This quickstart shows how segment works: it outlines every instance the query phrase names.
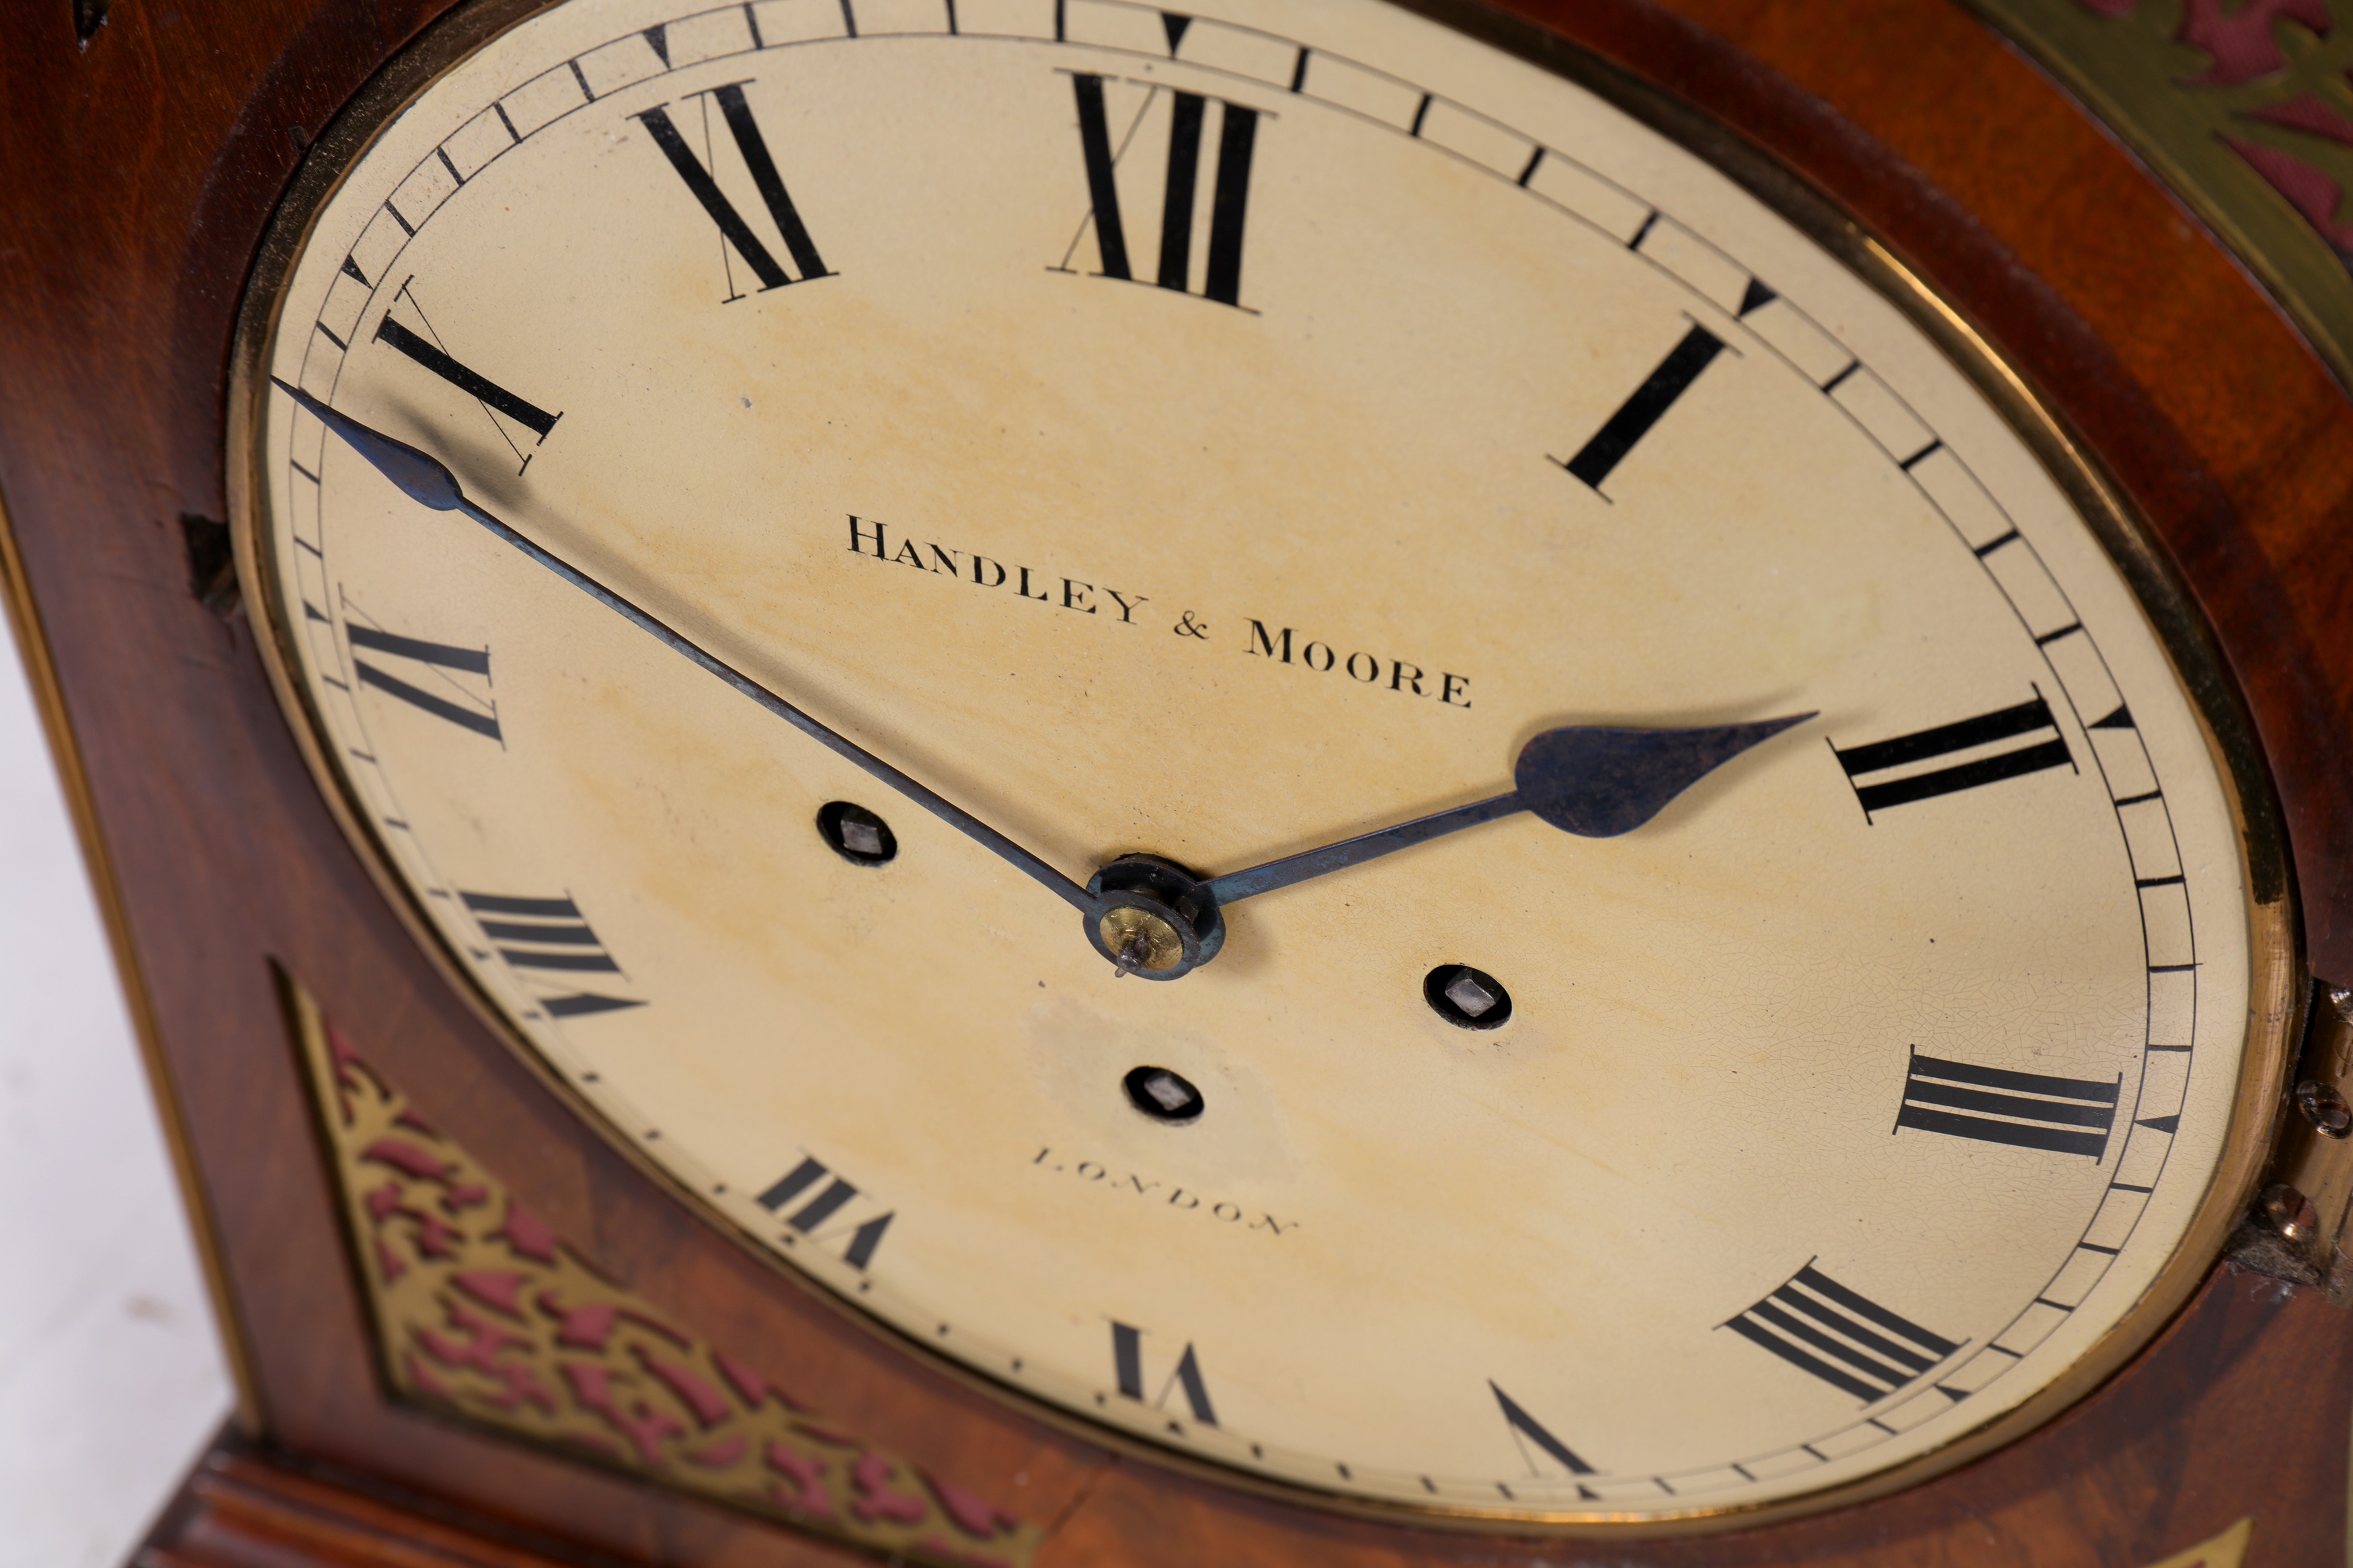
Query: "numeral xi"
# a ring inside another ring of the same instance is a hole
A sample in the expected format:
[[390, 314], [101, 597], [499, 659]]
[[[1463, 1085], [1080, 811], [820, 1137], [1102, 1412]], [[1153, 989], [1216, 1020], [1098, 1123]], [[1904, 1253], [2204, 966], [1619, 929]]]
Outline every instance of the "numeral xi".
[[528, 427], [543, 441], [552, 430], [562, 413], [551, 414], [477, 373], [387, 314], [379, 322], [374, 340], [386, 344], [480, 403]]
[[[746, 169], [803, 280], [830, 275], [785, 185], [743, 92], [741, 82], [709, 89], [716, 100]], [[763, 292], [797, 280], [777, 263], [676, 129], [663, 105], [637, 113], [681, 181], [758, 279]], [[729, 300], [744, 297], [731, 289]]]

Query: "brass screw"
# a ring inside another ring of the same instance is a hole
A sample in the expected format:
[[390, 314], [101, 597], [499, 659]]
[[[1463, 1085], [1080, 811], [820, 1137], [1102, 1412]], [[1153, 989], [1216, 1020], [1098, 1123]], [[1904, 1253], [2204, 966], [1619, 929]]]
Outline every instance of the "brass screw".
[[2317, 1080], [2307, 1079], [2298, 1084], [2295, 1090], [2295, 1099], [2300, 1111], [2317, 1131], [2331, 1138], [2343, 1139], [2353, 1134], [2353, 1107], [2337, 1089]]
[[2311, 1200], [2292, 1185], [2276, 1184], [2265, 1189], [2261, 1201], [2261, 1207], [2265, 1218], [2283, 1238], [2300, 1245], [2312, 1240], [2319, 1229], [2319, 1216]]

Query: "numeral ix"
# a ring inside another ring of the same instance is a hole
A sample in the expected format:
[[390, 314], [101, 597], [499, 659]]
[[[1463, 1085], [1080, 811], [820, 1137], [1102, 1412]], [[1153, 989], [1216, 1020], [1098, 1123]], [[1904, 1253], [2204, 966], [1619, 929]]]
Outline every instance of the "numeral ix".
[[[353, 678], [362, 685], [374, 688], [421, 711], [503, 743], [494, 701], [449, 678], [446, 671], [481, 677], [487, 688], [491, 659], [488, 647], [471, 648], [427, 641], [347, 621], [345, 629], [352, 654]], [[406, 661], [420, 679], [428, 672], [437, 677], [447, 695], [434, 692], [360, 657], [363, 650]]]

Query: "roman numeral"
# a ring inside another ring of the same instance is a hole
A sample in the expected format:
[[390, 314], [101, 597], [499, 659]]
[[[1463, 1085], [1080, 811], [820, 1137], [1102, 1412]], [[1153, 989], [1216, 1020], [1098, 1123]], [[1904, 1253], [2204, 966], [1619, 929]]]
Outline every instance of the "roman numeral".
[[1576, 455], [1561, 466], [1598, 493], [1605, 479], [1664, 416], [1725, 346], [1722, 341], [1696, 323]]
[[1982, 1067], [1919, 1054], [1914, 1047], [1896, 1126], [1990, 1142], [2102, 1159], [2116, 1112], [2122, 1081], [2082, 1080]]
[[491, 409], [527, 427], [543, 442], [562, 415], [549, 413], [479, 374], [385, 313], [373, 336]]
[[[761, 1207], [775, 1215], [798, 1204], [783, 1220], [790, 1232], [810, 1237], [860, 1195], [860, 1189], [812, 1157], [807, 1157], [754, 1199]], [[893, 1211], [863, 1221], [851, 1232], [843, 1258], [853, 1268], [866, 1270], [895, 1215]]]
[[1810, 1262], [1783, 1285], [1724, 1324], [1796, 1368], [1865, 1402], [1879, 1400], [1915, 1380], [1961, 1347], [1881, 1306], [1814, 1268]]
[[353, 675], [361, 684], [376, 689], [420, 710], [503, 743], [493, 700], [479, 698], [453, 680], [445, 680], [447, 688], [456, 699], [437, 694], [359, 657], [361, 649], [401, 659], [434, 671], [452, 671], [482, 677], [486, 686], [490, 669], [488, 648], [461, 647], [418, 639], [346, 621], [345, 632], [352, 649]]
[[[1846, 749], [1833, 748], [1868, 817], [1882, 810], [2062, 766], [2073, 767], [2073, 759], [2040, 690], [2031, 700], [2003, 710], [1884, 741]], [[2024, 737], [2040, 737], [2048, 736], [1944, 766], [1889, 777], [1910, 765]], [[1883, 775], [1873, 782], [1862, 782], [1872, 774]]]
[[[1094, 232], [1101, 276], [1134, 281], [1116, 173], [1117, 164], [1149, 114], [1165, 95], [1169, 103], [1169, 138], [1158, 233], [1156, 284], [1165, 289], [1190, 292], [1194, 223], [1203, 131], [1209, 100], [1197, 94], [1153, 87], [1117, 140], [1113, 138], [1103, 76], [1072, 75], [1091, 209], [1056, 270], [1069, 271], [1071, 257], [1090, 225]], [[1238, 307], [1249, 186], [1259, 112], [1219, 100], [1220, 111], [1217, 161], [1203, 264], [1202, 298]]]
[[[621, 974], [621, 968], [569, 898], [528, 898], [459, 890], [459, 899], [475, 919], [477, 926], [502, 960], [516, 970], [532, 972], [533, 977], [579, 973]], [[588, 993], [540, 997], [539, 1004], [550, 1016], [562, 1019], [643, 1006], [642, 1002]]]
[[1574, 1475], [1596, 1474], [1595, 1469], [1554, 1436], [1490, 1379], [1490, 1385], [1506, 1423], [1522, 1447], [1523, 1458], [1528, 1459], [1530, 1474], [1541, 1474], [1541, 1468], [1526, 1451], [1530, 1445]]
[[1219, 1425], [1193, 1344], [1187, 1341], [1170, 1377], [1162, 1385], [1156, 1397], [1146, 1399], [1142, 1344], [1144, 1330], [1115, 1321], [1112, 1324], [1113, 1361], [1117, 1391], [1122, 1397], [1166, 1411], [1170, 1395], [1180, 1388], [1193, 1418], [1201, 1425], [1214, 1426]]
[[[800, 276], [798, 281], [830, 276], [779, 174], [738, 82], [691, 96], [716, 100], [745, 168]], [[669, 163], [735, 251], [758, 279], [762, 292], [797, 281], [779, 265], [678, 131], [663, 104], [632, 116], [643, 122]], [[728, 302], [745, 297], [735, 290], [730, 268]], [[708, 104], [704, 108], [704, 129], [708, 142]]]

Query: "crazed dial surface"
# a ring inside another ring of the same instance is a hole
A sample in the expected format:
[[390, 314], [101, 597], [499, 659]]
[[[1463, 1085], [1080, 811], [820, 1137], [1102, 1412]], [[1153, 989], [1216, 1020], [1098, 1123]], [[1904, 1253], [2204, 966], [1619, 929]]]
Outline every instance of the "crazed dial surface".
[[[1278, 0], [1179, 15], [1113, 0], [763, 0], [715, 9], [574, 0], [503, 31], [379, 129], [317, 212], [285, 280], [263, 370], [449, 466], [477, 504], [723, 661], [1083, 882], [1134, 851], [1212, 877], [1510, 791], [1523, 745], [1560, 726], [1679, 729], [1811, 714], [1722, 763], [1630, 833], [1579, 837], [1525, 812], [1228, 905], [1222, 950], [1175, 982], [1123, 976], [1052, 892], [459, 513], [420, 508], [283, 392], [258, 393], [250, 534], [303, 724], [373, 848], [464, 969], [554, 1073], [716, 1215], [896, 1329], [1009, 1387], [1188, 1455], [1322, 1491], [1497, 1519], [1647, 1520], [1788, 1500], [1884, 1472], [1981, 1428], [2077, 1367], [2172, 1263], [2222, 1159], [2249, 1030], [2248, 879], [2209, 739], [2143, 609], [2035, 452], [1897, 306], [1710, 165], [1570, 82], [1398, 9]], [[1477, 1023], [1443, 988], [1460, 965], [1509, 995], [1500, 1026]]]

